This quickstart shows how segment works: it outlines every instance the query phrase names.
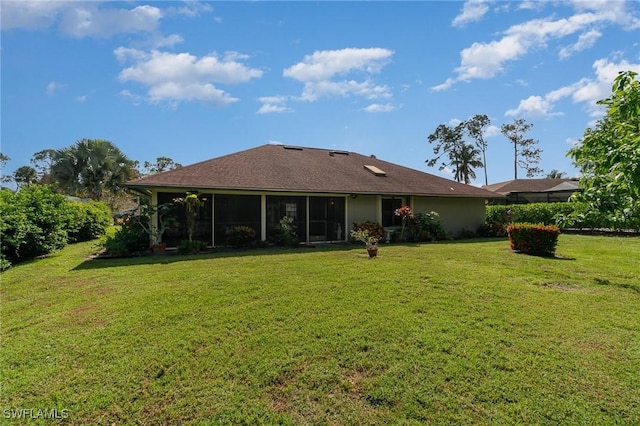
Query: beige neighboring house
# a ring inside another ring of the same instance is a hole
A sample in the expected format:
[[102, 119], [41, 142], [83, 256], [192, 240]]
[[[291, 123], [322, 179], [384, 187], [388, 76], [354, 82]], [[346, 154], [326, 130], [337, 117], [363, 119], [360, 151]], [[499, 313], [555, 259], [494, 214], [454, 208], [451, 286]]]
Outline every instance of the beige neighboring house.
[[[377, 222], [388, 228], [399, 226], [400, 221], [393, 211], [406, 203], [417, 213], [434, 211], [438, 213], [447, 232], [454, 236], [464, 230], [475, 230], [484, 223], [486, 200], [498, 196], [491, 192], [357, 153], [344, 151], [268, 144], [128, 182], [127, 187], [150, 196], [153, 204], [170, 203], [187, 192], [196, 192], [206, 201], [200, 211], [196, 238], [209, 242], [213, 245], [224, 245], [227, 229], [240, 225], [252, 227], [261, 240], [268, 240], [276, 230], [280, 220], [286, 215], [294, 220], [300, 241], [304, 243], [347, 241], [354, 222], [367, 221]], [[185, 234], [184, 226], [167, 231], [164, 240], [170, 245], [177, 245]], [[178, 219], [184, 224], [184, 217], [177, 208]]]
[[495, 203], [504, 204], [518, 204], [548, 202], [567, 202], [570, 196], [577, 191], [579, 191], [578, 183], [578, 179], [572, 178], [566, 178], [556, 179], [545, 178], [541, 179], [519, 179], [502, 182], [485, 186], [483, 188], [503, 196], [502, 200], [498, 199], [494, 200]]

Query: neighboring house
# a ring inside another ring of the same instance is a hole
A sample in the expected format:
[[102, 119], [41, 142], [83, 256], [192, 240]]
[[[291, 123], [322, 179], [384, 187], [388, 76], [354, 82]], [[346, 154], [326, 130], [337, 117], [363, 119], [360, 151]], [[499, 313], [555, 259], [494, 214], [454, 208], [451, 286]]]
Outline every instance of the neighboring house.
[[[415, 212], [438, 212], [446, 230], [453, 236], [464, 230], [475, 230], [484, 222], [486, 200], [498, 195], [480, 188], [463, 184], [367, 156], [351, 152], [270, 144], [265, 145], [128, 182], [127, 187], [151, 196], [152, 204], [170, 203], [187, 192], [198, 192], [205, 201], [199, 215], [197, 237], [214, 245], [224, 245], [227, 230], [235, 226], [244, 225], [253, 228], [261, 240], [268, 240], [275, 232], [281, 219], [285, 216], [293, 218], [300, 241], [308, 243], [318, 242], [347, 241], [354, 222], [370, 220], [388, 227], [399, 226], [400, 222], [394, 211], [403, 204], [409, 204]], [[184, 236], [184, 226], [166, 233], [165, 240], [169, 245], [177, 245]]]
[[552, 179], [548, 178], [542, 179], [519, 179], [502, 182], [485, 186], [483, 188], [501, 195], [505, 198], [493, 200], [494, 203], [519, 204], [545, 202], [566, 202], [573, 193], [579, 190], [578, 185], [578, 180], [573, 178]]

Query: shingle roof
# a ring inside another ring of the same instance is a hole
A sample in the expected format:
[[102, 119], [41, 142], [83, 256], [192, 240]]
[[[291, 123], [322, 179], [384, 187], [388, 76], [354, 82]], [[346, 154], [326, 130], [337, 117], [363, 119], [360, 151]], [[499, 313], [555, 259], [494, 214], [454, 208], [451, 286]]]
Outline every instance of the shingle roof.
[[[492, 198], [498, 195], [480, 188], [463, 184], [371, 157], [351, 152], [311, 148], [289, 147], [281, 145], [265, 145], [254, 148], [128, 182], [127, 186], [139, 189], [161, 188], [204, 189], [230, 189], [268, 191], [362, 194], [386, 194]], [[373, 166], [385, 174], [376, 173], [364, 166]]]
[[[499, 194], [506, 195], [510, 193], [535, 192], [545, 192], [577, 189], [577, 180], [570, 178], [555, 179], [545, 178], [543, 179], [519, 179], [502, 182], [485, 186], [483, 188], [487, 190], [495, 192]], [[560, 184], [568, 184], [561, 188], [563, 189], [557, 188]], [[569, 187], [569, 184], [573, 184], [574, 188]]]

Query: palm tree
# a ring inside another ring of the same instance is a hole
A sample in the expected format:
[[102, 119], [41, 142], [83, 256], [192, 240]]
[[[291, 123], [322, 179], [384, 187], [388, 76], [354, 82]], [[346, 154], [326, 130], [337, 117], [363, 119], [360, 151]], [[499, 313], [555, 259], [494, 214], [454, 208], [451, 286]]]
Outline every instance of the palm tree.
[[451, 164], [455, 169], [454, 179], [458, 182], [462, 182], [468, 184], [477, 177], [474, 168], [482, 167], [483, 163], [480, 159], [480, 151], [471, 144], [463, 144], [452, 160]]
[[51, 169], [54, 180], [58, 181], [62, 190], [72, 195], [84, 195], [96, 200], [100, 201], [106, 191], [116, 193], [122, 189], [122, 183], [132, 178], [134, 174], [134, 162], [128, 159], [124, 153], [111, 142], [103, 140], [96, 140], [84, 139], [71, 146], [57, 151]]
[[564, 172], [561, 172], [555, 169], [554, 169], [546, 175], [546, 178], [551, 179], [562, 179], [565, 174]]

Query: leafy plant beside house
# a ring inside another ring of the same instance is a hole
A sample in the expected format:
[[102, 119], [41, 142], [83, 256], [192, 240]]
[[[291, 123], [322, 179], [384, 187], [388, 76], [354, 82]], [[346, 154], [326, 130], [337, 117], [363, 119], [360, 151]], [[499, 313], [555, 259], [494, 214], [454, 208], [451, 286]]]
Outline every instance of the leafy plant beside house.
[[250, 227], [246, 226], [235, 226], [227, 231], [226, 240], [227, 245], [238, 248], [247, 248], [256, 242], [256, 233], [254, 229]]
[[436, 212], [433, 211], [428, 213], [416, 213], [410, 218], [409, 225], [409, 229], [415, 241], [424, 242], [440, 241], [447, 238], [446, 232], [440, 220], [440, 215]]
[[196, 228], [196, 221], [199, 214], [199, 210], [204, 204], [205, 199], [199, 198], [198, 194], [191, 192], [187, 192], [184, 197], [175, 198], [173, 202], [184, 205], [185, 209], [186, 222], [188, 241], [193, 241], [193, 236], [195, 232]]
[[548, 225], [524, 223], [517, 223], [508, 226], [507, 231], [511, 249], [518, 252], [526, 254], [544, 256], [554, 256], [560, 230], [556, 225]]
[[287, 216], [285, 216], [280, 220], [278, 228], [276, 231], [274, 239], [275, 244], [279, 246], [284, 246], [295, 247], [299, 245], [299, 241], [293, 219]]
[[354, 239], [353, 232], [355, 231], [357, 232], [361, 230], [366, 230], [370, 236], [377, 238], [378, 241], [382, 239], [385, 234], [385, 230], [383, 226], [379, 223], [370, 221], [365, 221], [363, 222], [354, 222], [354, 225], [351, 234]]
[[377, 235], [373, 235], [366, 229], [362, 228], [360, 229], [353, 229], [350, 233], [351, 237], [358, 241], [365, 243], [369, 256], [373, 257], [377, 256], [378, 246], [378, 242], [380, 239]]
[[395, 215], [401, 218], [402, 223], [401, 228], [400, 239], [403, 240], [405, 239], [405, 230], [408, 224], [411, 220], [413, 216], [413, 212], [410, 206], [406, 205], [402, 205], [402, 206], [394, 211]]
[[[166, 204], [146, 206], [142, 214], [134, 218], [142, 229], [151, 237], [151, 245], [160, 244], [162, 243], [162, 237], [168, 228], [175, 226], [177, 220], [171, 214], [173, 206], [171, 203], [164, 203]], [[153, 216], [157, 216], [157, 226], [153, 224]]]
[[106, 254], [110, 256], [130, 256], [138, 252], [141, 252], [149, 249], [149, 234], [140, 224], [149, 218], [139, 218], [132, 215], [128, 215], [123, 218], [121, 226], [114, 234], [107, 237], [103, 244]]

